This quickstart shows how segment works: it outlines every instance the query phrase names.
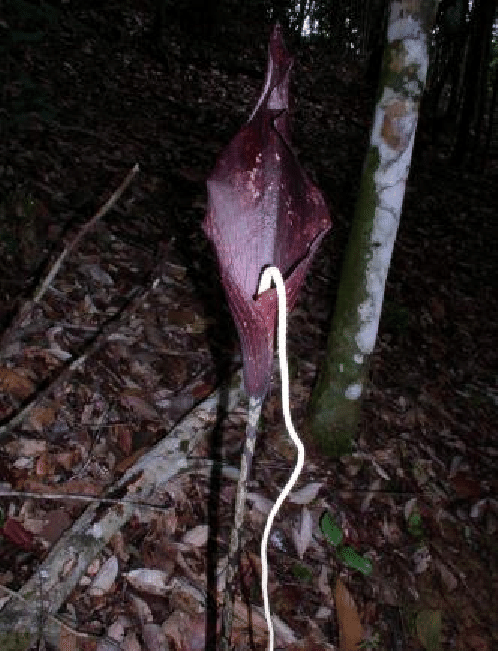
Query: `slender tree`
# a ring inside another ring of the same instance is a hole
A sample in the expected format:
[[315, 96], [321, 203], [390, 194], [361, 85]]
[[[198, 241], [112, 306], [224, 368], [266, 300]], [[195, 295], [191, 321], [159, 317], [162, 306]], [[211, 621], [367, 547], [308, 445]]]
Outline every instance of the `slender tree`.
[[496, 4], [494, 0], [476, 0], [473, 5], [471, 16], [471, 34], [469, 46], [469, 54], [465, 74], [465, 91], [458, 129], [457, 138], [453, 154], [453, 161], [458, 164], [463, 162], [467, 149], [470, 133], [475, 130], [482, 96], [482, 86], [486, 90], [490, 48]]
[[486, 140], [483, 157], [483, 161], [482, 165], [485, 166], [490, 150], [493, 132], [494, 118], [496, 110], [498, 95], [498, 65], [495, 65], [492, 89], [492, 94], [488, 116], [488, 124], [486, 136]]
[[382, 306], [385, 284], [399, 222], [414, 141], [421, 99], [425, 84], [428, 64], [428, 38], [435, 15], [438, 0], [392, 0], [390, 7], [387, 35], [369, 149], [366, 158], [352, 228], [342, 270], [334, 316], [328, 341], [327, 354], [312, 396], [308, 425], [314, 438], [326, 453], [335, 456], [349, 451], [360, 416], [360, 406], [367, 378], [369, 359], [374, 349]]

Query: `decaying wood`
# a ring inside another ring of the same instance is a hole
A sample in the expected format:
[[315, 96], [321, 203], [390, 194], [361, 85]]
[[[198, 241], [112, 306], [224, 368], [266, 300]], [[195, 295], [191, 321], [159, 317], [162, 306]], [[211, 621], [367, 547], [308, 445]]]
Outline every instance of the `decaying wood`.
[[99, 501], [89, 506], [71, 528], [61, 538], [52, 549], [36, 573], [21, 589], [18, 598], [11, 596], [0, 611], [0, 647], [25, 651], [40, 634], [40, 628], [47, 641], [57, 648], [63, 624], [50, 615], [57, 612], [75, 587], [90, 563], [115, 534], [129, 519], [137, 508], [137, 502], [157, 505], [171, 479], [199, 464], [199, 460], [191, 460], [190, 456], [194, 448], [208, 433], [216, 419], [220, 404], [224, 404], [228, 410], [233, 409], [243, 396], [242, 375], [240, 371], [233, 375], [229, 385], [213, 392], [210, 396], [197, 406], [163, 439], [151, 450], [139, 459], [112, 488], [109, 497], [123, 496], [119, 504], [104, 508]]

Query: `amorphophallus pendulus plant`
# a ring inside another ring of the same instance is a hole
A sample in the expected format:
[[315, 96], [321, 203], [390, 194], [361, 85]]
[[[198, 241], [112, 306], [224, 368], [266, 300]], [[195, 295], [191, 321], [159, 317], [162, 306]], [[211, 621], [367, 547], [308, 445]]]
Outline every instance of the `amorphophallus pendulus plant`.
[[257, 424], [263, 400], [269, 388], [273, 358], [277, 305], [276, 288], [270, 288], [258, 295], [259, 282], [265, 268], [272, 266], [279, 270], [284, 280], [288, 311], [292, 309], [318, 247], [331, 225], [329, 214], [321, 193], [305, 174], [291, 148], [291, 134], [289, 110], [289, 79], [293, 61], [284, 45], [281, 26], [276, 24], [270, 37], [266, 77], [263, 90], [249, 120], [221, 154], [208, 181], [208, 209], [203, 225], [204, 231], [215, 247], [222, 281], [241, 342], [245, 388], [249, 398], [249, 416], [236, 501], [235, 525], [232, 530], [222, 624], [222, 647], [229, 644], [233, 603], [233, 585], [245, 499], [245, 489], [254, 451]]

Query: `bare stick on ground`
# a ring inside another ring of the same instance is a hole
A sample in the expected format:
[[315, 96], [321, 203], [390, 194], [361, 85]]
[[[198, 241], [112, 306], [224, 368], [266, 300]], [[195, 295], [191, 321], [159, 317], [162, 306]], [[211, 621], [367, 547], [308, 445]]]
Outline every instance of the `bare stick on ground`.
[[20, 325], [29, 313], [33, 306], [40, 301], [57, 274], [67, 256], [76, 249], [82, 239], [98, 222], [110, 209], [117, 201], [121, 196], [139, 170], [138, 164], [135, 164], [119, 187], [106, 202], [89, 221], [85, 223], [70, 243], [64, 249], [50, 269], [46, 276], [36, 291], [33, 299], [23, 304], [16, 315], [7, 331], [3, 335], [0, 344], [0, 350], [3, 350], [17, 333]]
[[221, 621], [222, 621], [220, 651], [229, 651], [233, 618], [235, 591], [235, 581], [240, 545], [240, 534], [244, 518], [248, 478], [250, 474], [257, 434], [257, 428], [264, 398], [251, 398], [249, 402], [248, 417], [244, 447], [241, 459], [241, 464], [236, 496], [234, 521], [230, 537], [225, 593]]

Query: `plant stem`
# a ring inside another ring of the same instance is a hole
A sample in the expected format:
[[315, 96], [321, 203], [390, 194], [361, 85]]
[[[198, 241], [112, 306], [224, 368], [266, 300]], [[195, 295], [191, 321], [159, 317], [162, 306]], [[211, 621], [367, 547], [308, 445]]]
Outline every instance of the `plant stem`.
[[237, 568], [240, 542], [240, 535], [244, 517], [248, 478], [250, 473], [256, 440], [258, 423], [264, 398], [265, 396], [258, 398], [249, 397], [248, 418], [244, 448], [241, 459], [241, 464], [236, 496], [234, 522], [231, 532], [229, 548], [224, 600], [221, 619], [221, 630], [220, 651], [229, 651], [233, 617], [235, 591], [234, 580]]

